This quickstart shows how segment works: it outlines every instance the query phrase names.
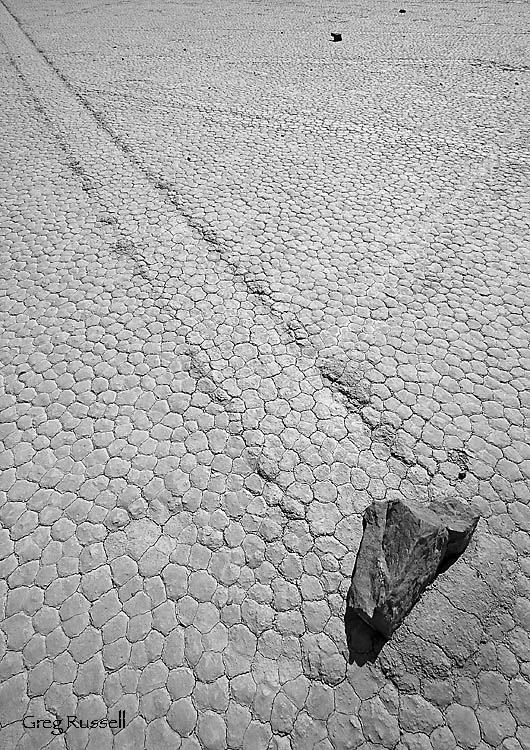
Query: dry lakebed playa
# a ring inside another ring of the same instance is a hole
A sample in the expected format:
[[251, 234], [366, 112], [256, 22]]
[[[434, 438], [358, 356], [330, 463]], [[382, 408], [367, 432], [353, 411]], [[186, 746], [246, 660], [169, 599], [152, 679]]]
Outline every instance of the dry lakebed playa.
[[336, 0], [0, 0], [0, 750], [530, 750], [530, 2], [510, 0]]

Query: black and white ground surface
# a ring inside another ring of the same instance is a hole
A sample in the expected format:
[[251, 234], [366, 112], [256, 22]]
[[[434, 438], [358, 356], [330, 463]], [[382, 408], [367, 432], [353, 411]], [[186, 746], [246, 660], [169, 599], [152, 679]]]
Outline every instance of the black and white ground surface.
[[[0, 558], [0, 747], [6, 750], [376, 750], [528, 750], [530, 746], [530, 200], [529, 75], [530, 9], [527, 2], [299, 2], [126, 0], [4, 0], [0, 8], [1, 233]], [[373, 499], [431, 499], [455, 493], [483, 515], [467, 553], [433, 585], [400, 629], [376, 656], [367, 638], [349, 653], [344, 624], [346, 595], [362, 531], [362, 512]], [[112, 720], [125, 709], [126, 727], [52, 730], [36, 720]]]

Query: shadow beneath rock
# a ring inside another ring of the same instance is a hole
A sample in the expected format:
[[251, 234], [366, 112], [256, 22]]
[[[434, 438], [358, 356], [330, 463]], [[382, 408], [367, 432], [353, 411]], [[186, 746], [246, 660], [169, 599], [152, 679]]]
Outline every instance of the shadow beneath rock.
[[452, 555], [446, 555], [443, 559], [438, 568], [437, 572], [437, 576], [446, 572], [459, 558], [461, 554], [454, 554]]
[[361, 666], [369, 662], [374, 663], [383, 647], [388, 641], [373, 629], [357, 615], [351, 607], [347, 607], [345, 615], [345, 629], [349, 655], [349, 663]]

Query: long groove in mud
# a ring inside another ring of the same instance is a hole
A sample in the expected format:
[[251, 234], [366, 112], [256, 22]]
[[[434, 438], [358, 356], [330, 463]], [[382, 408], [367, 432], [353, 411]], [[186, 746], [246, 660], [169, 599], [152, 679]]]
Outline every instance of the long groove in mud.
[[[80, 94], [24, 28], [19, 18], [6, 6], [5, 1], [1, 0], [2, 4], [17, 25], [20, 31], [49, 68], [59, 79], [84, 110], [110, 139], [113, 144], [135, 168], [139, 170], [151, 187], [163, 195], [165, 201], [177, 209], [177, 215], [184, 219], [189, 228], [199, 236], [194, 238], [216, 248], [215, 252], [230, 271], [234, 279], [242, 283], [249, 293], [268, 309], [269, 313], [287, 336], [289, 341], [297, 346], [301, 354], [311, 354], [324, 384], [328, 386], [334, 394], [338, 392], [345, 398], [347, 409], [356, 413], [375, 441], [383, 443], [389, 448], [391, 456], [408, 467], [415, 464], [415, 459], [397, 447], [397, 432], [387, 424], [375, 424], [363, 414], [363, 407], [368, 404], [369, 400], [361, 405], [357, 400], [354, 394], [339, 387], [337, 382], [326, 376], [326, 363], [312, 345], [309, 335], [300, 323], [285, 320], [285, 312], [278, 311], [269, 291], [258, 280], [249, 278], [248, 274], [229, 259], [229, 249], [220, 237], [208, 227], [204, 227], [185, 211], [171, 187], [157, 179], [121, 138], [114, 133], [102, 114], [94, 110], [86, 98]], [[68, 149], [75, 164], [77, 174], [83, 175], [83, 167], [64, 140], [56, 135], [64, 150]], [[90, 184], [90, 175], [85, 175], [82, 188], [88, 193], [97, 187]], [[140, 264], [145, 267], [140, 276], [149, 283], [148, 275], [149, 264], [143, 259]], [[17, 72], [25, 81], [27, 87], [32, 90], [13, 58]], [[42, 112], [46, 112], [39, 100], [32, 95]], [[134, 261], [137, 266], [140, 261], [136, 257]]]

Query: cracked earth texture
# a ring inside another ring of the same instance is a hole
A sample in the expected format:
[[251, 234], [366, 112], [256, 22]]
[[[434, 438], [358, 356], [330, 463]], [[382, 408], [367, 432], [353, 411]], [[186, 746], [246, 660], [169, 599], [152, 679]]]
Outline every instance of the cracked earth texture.
[[[126, 2], [8, 0], [0, 7], [3, 156], [0, 176], [2, 317], [0, 423], [0, 746], [8, 750], [225, 750], [430, 750], [530, 749], [530, 628], [529, 253], [528, 8], [521, 2], [428, 2], [412, 4], [374, 3]], [[405, 497], [422, 501], [453, 493], [479, 509], [482, 519], [467, 553], [433, 585], [376, 659], [369, 639], [355, 644], [357, 658], [350, 663], [344, 628], [345, 599], [362, 530], [362, 512], [373, 499]], [[125, 729], [71, 729], [63, 735], [22, 727], [23, 716], [111, 717], [125, 709]], [[330, 31], [342, 31], [343, 43], [329, 43]]]

